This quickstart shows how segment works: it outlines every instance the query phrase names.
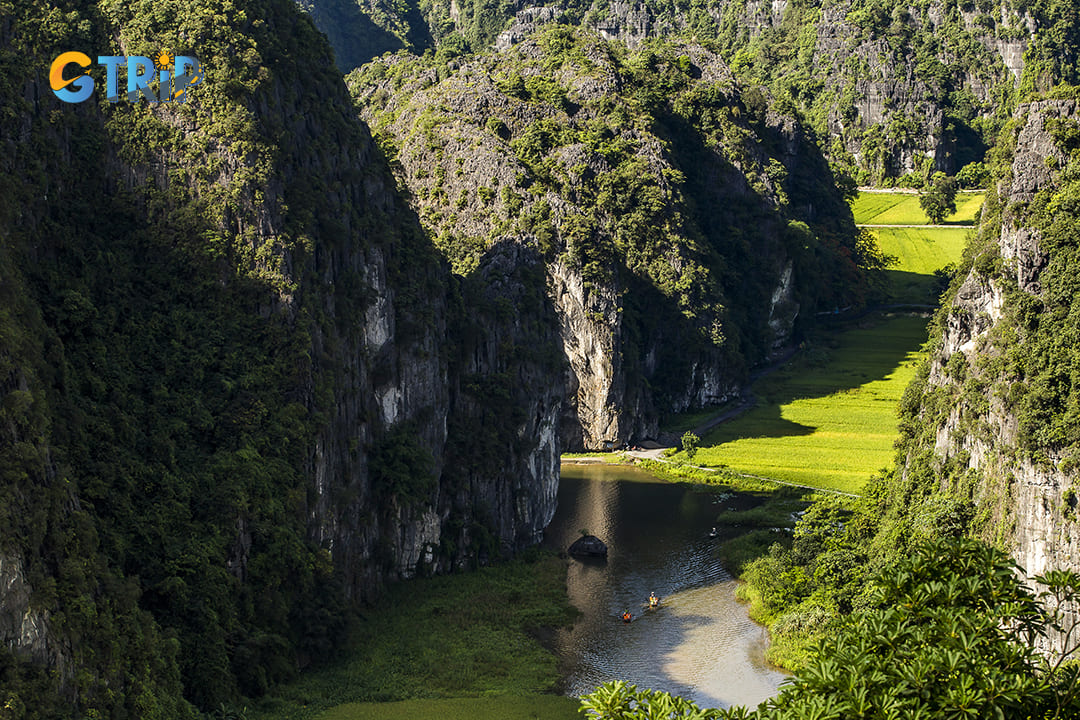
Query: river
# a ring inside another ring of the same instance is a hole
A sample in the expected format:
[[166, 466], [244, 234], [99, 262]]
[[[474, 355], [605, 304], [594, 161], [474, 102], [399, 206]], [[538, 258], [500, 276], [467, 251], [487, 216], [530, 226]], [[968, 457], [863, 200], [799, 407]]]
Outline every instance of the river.
[[[662, 690], [686, 697], [702, 707], [752, 706], [776, 694], [786, 674], [764, 662], [764, 653], [768, 640], [765, 630], [748, 619], [747, 608], [735, 599], [736, 582], [716, 558], [718, 540], [708, 537], [717, 513], [738, 499], [714, 489], [666, 483], [632, 467], [597, 465], [563, 465], [556, 515], [546, 531], [545, 545], [564, 550], [586, 530], [604, 540], [610, 551], [606, 561], [571, 560], [567, 578], [569, 599], [582, 613], [573, 627], [558, 631], [554, 643], [566, 676], [566, 694], [578, 696], [609, 680], [622, 679], [641, 687]], [[655, 592], [662, 600], [659, 610], [645, 609], [650, 592]], [[619, 616], [629, 608], [634, 622], [625, 625]]]

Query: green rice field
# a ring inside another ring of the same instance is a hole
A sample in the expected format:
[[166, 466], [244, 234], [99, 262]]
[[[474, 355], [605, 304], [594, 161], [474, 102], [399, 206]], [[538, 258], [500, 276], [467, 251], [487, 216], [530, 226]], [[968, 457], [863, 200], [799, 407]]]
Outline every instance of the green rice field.
[[[872, 475], [893, 463], [893, 443], [897, 436], [896, 407], [920, 360], [920, 348], [926, 340], [926, 317], [906, 316], [867, 317], [858, 327], [821, 334], [789, 364], [754, 384], [757, 406], [704, 437], [693, 462], [812, 487], [858, 493]], [[891, 283], [890, 302], [935, 305], [940, 284], [933, 272], [959, 260], [970, 229], [959, 224], [972, 221], [982, 203], [982, 193], [958, 195], [958, 211], [951, 219], [958, 227], [871, 227], [882, 251], [898, 259], [889, 273]], [[926, 224], [916, 195], [899, 193], [862, 193], [853, 206], [857, 223]]]
[[893, 443], [897, 435], [896, 407], [918, 364], [920, 347], [926, 340], [926, 318], [914, 316], [891, 316], [830, 337], [801, 353], [791, 364], [757, 382], [753, 388], [759, 403], [751, 410], [707, 435], [692, 462], [697, 465], [729, 467], [733, 470], [813, 487], [858, 493], [871, 475], [892, 464]]
[[898, 257], [897, 269], [917, 274], [931, 275], [948, 264], [959, 262], [966, 239], [970, 229], [961, 227], [889, 228], [890, 227], [870, 229], [884, 253]]
[[951, 263], [958, 263], [970, 228], [929, 226], [911, 228], [879, 227], [870, 229], [884, 253], [897, 257], [898, 263], [887, 272], [890, 280], [890, 294], [892, 303], [937, 304], [937, 295], [941, 288], [933, 273]]
[[[914, 193], [886, 192], [862, 192], [852, 206], [855, 222], [860, 225], [927, 225], [929, 220], [919, 205], [919, 196]], [[972, 225], [983, 203], [985, 193], [981, 192], [960, 192], [956, 198], [957, 212], [947, 217], [943, 223], [947, 225]]]

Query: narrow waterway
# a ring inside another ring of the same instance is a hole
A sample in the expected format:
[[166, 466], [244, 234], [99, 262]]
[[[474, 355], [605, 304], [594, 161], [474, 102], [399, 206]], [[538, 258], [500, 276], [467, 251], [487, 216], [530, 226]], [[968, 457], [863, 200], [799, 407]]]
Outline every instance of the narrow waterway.
[[[764, 662], [767, 633], [748, 618], [747, 609], [735, 600], [735, 581], [717, 560], [717, 541], [708, 536], [717, 514], [740, 500], [711, 489], [665, 483], [635, 468], [600, 465], [563, 465], [557, 513], [546, 533], [546, 545], [564, 550], [586, 530], [609, 545], [607, 561], [572, 560], [568, 573], [569, 600], [583, 613], [573, 627], [559, 632], [554, 642], [566, 675], [566, 693], [577, 697], [610, 680], [623, 679], [638, 686], [671, 692], [691, 699], [701, 707], [753, 706], [776, 693], [786, 674]], [[659, 610], [645, 609], [650, 592], [655, 592], [662, 600]], [[633, 613], [633, 622], [625, 625], [620, 618], [625, 609]]]

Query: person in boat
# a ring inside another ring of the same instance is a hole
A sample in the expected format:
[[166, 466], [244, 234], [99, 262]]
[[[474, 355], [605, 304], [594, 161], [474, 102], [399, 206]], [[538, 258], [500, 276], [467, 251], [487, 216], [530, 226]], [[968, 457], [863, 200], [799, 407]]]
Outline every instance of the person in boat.
[[624, 623], [630, 623], [632, 618], [630, 611], [626, 610], [622, 615], [622, 619]]
[[649, 607], [654, 608], [658, 607], [659, 603], [659, 599], [653, 591], [649, 598]]

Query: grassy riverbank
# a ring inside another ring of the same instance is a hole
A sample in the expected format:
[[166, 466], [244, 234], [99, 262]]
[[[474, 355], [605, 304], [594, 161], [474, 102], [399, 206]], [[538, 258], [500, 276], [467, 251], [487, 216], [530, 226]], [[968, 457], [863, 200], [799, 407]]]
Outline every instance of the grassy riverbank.
[[577, 700], [555, 695], [560, 680], [556, 660], [539, 639], [547, 629], [571, 623], [575, 612], [566, 599], [566, 562], [547, 553], [529, 552], [527, 558], [465, 573], [415, 580], [392, 587], [376, 607], [364, 611], [356, 623], [349, 653], [337, 662], [304, 674], [298, 682], [279, 688], [261, 702], [248, 717], [275, 720], [318, 718], [329, 720], [430, 717], [502, 720], [508, 717], [566, 720], [577, 717]]
[[465, 698], [452, 698], [432, 700], [414, 700], [384, 703], [348, 703], [333, 708], [319, 715], [319, 720], [564, 720], [578, 720], [580, 716], [578, 709], [580, 702], [576, 699], [553, 695], [532, 695]]

